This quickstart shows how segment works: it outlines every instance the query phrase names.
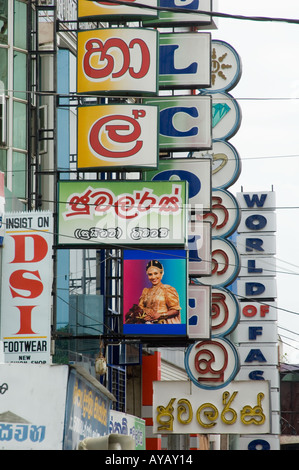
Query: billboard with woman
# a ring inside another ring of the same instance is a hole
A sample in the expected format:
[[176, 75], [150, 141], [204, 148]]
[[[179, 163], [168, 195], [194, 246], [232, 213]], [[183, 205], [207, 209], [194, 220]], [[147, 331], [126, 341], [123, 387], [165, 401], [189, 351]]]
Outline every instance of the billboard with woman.
[[123, 333], [130, 335], [187, 335], [187, 256], [185, 250], [124, 250], [123, 273]]

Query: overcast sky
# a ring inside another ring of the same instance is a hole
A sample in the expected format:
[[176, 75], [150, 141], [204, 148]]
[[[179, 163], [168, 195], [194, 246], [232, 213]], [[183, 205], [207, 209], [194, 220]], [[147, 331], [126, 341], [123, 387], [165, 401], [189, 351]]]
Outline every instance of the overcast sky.
[[[230, 141], [238, 151], [242, 162], [242, 171], [238, 180], [229, 190], [234, 194], [242, 189], [246, 192], [274, 190], [276, 194], [277, 232], [277, 297], [279, 333], [282, 337], [284, 344], [283, 352], [287, 354], [287, 362], [299, 363], [299, 301], [297, 293], [299, 286], [299, 249], [297, 240], [299, 229], [299, 66], [298, 58], [299, 48], [299, 25], [276, 22], [230, 19], [218, 19], [218, 30], [212, 32], [212, 38], [228, 42], [239, 54], [242, 64], [242, 75], [239, 84], [229, 92], [239, 103], [242, 113], [241, 127], [237, 133]], [[219, 0], [214, 6], [214, 11], [251, 17], [258, 16], [272, 18], [299, 19], [299, 0], [252, 0], [248, 2], [237, 0]], [[297, 348], [289, 347], [287, 343]]]

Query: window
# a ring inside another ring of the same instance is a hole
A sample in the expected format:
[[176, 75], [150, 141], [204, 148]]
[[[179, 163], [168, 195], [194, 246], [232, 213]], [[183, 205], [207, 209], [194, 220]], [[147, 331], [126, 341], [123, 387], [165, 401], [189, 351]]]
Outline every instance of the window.
[[4, 146], [7, 144], [6, 125], [6, 98], [4, 94], [0, 94], [0, 146]]
[[26, 87], [27, 79], [27, 55], [21, 52], [14, 50], [14, 71], [13, 75], [14, 87], [14, 97], [19, 98], [25, 100], [27, 99], [26, 93], [27, 85]]
[[26, 171], [26, 154], [18, 152], [13, 152], [12, 167], [12, 192], [14, 196], [20, 199], [26, 199], [26, 177], [25, 179]]
[[27, 5], [24, 3], [19, 1], [15, 1], [14, 10], [14, 47], [17, 47], [26, 50], [27, 48]]
[[8, 24], [8, 0], [0, 0], [0, 43], [3, 44], [7, 44], [8, 40], [7, 38]]
[[26, 118], [26, 108], [27, 110], [26, 104], [19, 102], [15, 101], [13, 105], [13, 147], [24, 150], [26, 150], [27, 135]]

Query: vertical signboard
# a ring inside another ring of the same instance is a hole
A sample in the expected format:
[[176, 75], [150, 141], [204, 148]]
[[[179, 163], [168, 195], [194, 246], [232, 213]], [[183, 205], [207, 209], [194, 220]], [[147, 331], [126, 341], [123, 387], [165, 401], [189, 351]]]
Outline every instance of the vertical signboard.
[[236, 380], [248, 380], [252, 382], [269, 380], [271, 397], [271, 435], [260, 436], [258, 440], [250, 439], [246, 436], [239, 436], [239, 446], [240, 450], [260, 448], [274, 450], [279, 449], [279, 439], [274, 439], [280, 435], [280, 422], [278, 354], [277, 314], [276, 303], [276, 280], [275, 247], [276, 215], [274, 209], [276, 205], [275, 198], [275, 192], [238, 193], [237, 196], [242, 212], [241, 222], [238, 228], [237, 245], [241, 254], [241, 268], [237, 282], [237, 289], [240, 299], [240, 324], [233, 334], [233, 339], [238, 348], [241, 366]]
[[174, 151], [199, 150], [204, 149], [210, 149], [212, 144], [212, 131], [211, 124], [212, 105], [210, 96], [170, 96], [172, 97], [149, 98], [144, 100], [145, 104], [157, 105], [159, 109], [159, 119], [160, 123], [159, 132], [159, 150]]
[[80, 130], [77, 137], [77, 169], [121, 169], [126, 167], [137, 168], [157, 167], [158, 153], [158, 140], [157, 136], [158, 128], [158, 108], [154, 106], [113, 104], [94, 106], [83, 106], [78, 108], [78, 128]]
[[211, 37], [209, 33], [164, 33], [159, 35], [159, 89], [191, 89], [210, 86], [211, 80]]
[[5, 362], [44, 363], [50, 362], [52, 290], [53, 272], [52, 250], [53, 238], [53, 214], [48, 212], [6, 213], [6, 224], [5, 243], [3, 247], [2, 272], [1, 329], [1, 338], [3, 343]]
[[137, 28], [110, 28], [106, 29], [79, 31], [78, 36], [77, 77], [77, 93], [106, 93], [110, 95], [129, 94], [156, 94], [158, 87], [157, 61], [158, 57], [158, 32], [154, 30], [149, 30]]
[[75, 369], [71, 369], [69, 377], [66, 401], [64, 444], [64, 450], [76, 450], [80, 441], [88, 437], [99, 437], [109, 434], [109, 416], [111, 403], [114, 398], [101, 384], [96, 381], [92, 382], [85, 377], [84, 370], [79, 373]]

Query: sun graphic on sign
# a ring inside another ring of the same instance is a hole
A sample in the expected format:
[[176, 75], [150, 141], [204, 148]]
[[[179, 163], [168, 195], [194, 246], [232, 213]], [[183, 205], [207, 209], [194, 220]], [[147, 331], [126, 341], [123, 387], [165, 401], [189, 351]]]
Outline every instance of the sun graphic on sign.
[[217, 57], [217, 53], [215, 48], [213, 48], [212, 53], [212, 85], [214, 85], [217, 77], [222, 78], [220, 79], [226, 80], [227, 78], [224, 72], [227, 69], [232, 68], [232, 65], [228, 64], [225, 64], [224, 61], [226, 59], [227, 53], [222, 54], [220, 57]]

